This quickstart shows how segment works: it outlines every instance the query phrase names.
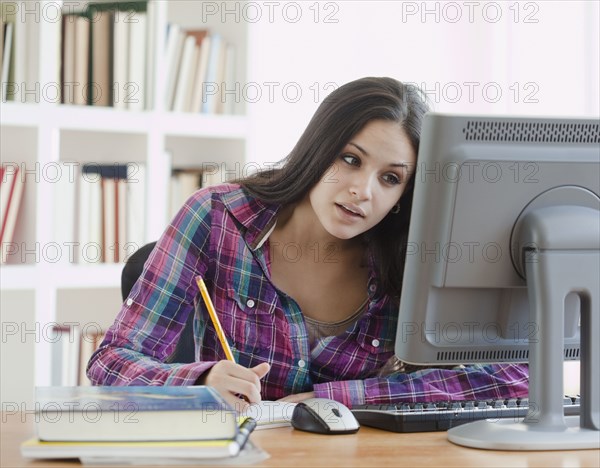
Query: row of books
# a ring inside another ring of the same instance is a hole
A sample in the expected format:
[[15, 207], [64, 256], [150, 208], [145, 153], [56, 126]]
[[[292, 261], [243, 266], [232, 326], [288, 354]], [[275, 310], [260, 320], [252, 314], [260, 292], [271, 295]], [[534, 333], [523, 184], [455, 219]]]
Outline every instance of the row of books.
[[166, 56], [167, 81], [165, 95], [165, 109], [181, 112], [216, 114], [233, 114], [236, 99], [235, 84], [235, 47], [231, 44], [226, 42], [220, 34], [212, 33], [207, 29], [184, 29], [176, 24], [170, 24], [167, 35]]
[[[136, 110], [153, 109], [154, 103], [156, 43], [164, 38], [154, 25], [156, 21], [156, 1], [128, 1], [88, 3], [83, 11], [76, 11], [70, 4], [57, 25], [57, 32], [60, 36], [60, 72], [56, 79], [61, 85], [56, 88], [57, 101], [66, 104], [102, 106]], [[239, 95], [235, 87], [235, 47], [222, 36], [207, 29], [188, 29], [172, 22], [166, 31], [165, 68], [166, 80], [164, 90], [164, 109], [185, 112], [217, 114], [232, 114]], [[38, 79], [37, 48], [39, 41], [39, 27], [33, 15], [19, 15], [19, 8], [6, 8], [4, 2], [0, 13], [0, 50], [2, 66], [2, 99], [27, 102], [41, 99]]]
[[74, 262], [87, 264], [123, 262], [131, 254], [145, 243], [145, 166], [137, 164], [85, 164], [77, 168], [75, 180], [62, 179], [57, 182], [56, 191], [56, 205], [64, 215], [55, 219], [54, 239], [60, 246], [67, 242], [76, 242]]
[[[55, 182], [55, 200], [56, 214], [54, 218], [53, 241], [61, 247], [61, 260], [82, 264], [121, 263], [145, 243], [146, 195], [145, 166], [140, 164], [101, 164], [92, 163], [74, 166], [73, 177], [63, 177]], [[0, 264], [10, 260], [10, 244], [14, 239], [15, 228], [23, 217], [21, 208], [25, 182], [20, 165], [0, 166]], [[226, 175], [222, 165], [210, 164], [205, 167], [173, 169], [170, 182], [169, 220], [175, 215], [191, 195], [198, 189], [226, 182]]]
[[24, 179], [18, 166], [8, 166], [4, 165], [0, 167], [0, 263], [6, 263], [10, 250], [10, 244], [12, 243], [19, 216], [24, 190]]
[[269, 455], [248, 441], [257, 421], [250, 417], [240, 417], [213, 388], [204, 386], [184, 387], [169, 386], [83, 387], [36, 387], [36, 437], [21, 444], [21, 454], [28, 458], [79, 458], [82, 463], [113, 464], [189, 464], [198, 459], [210, 464], [249, 463], [265, 460]]
[[68, 104], [107, 106], [123, 109], [141, 110], [151, 108], [152, 104], [155, 29], [151, 26], [154, 20], [154, 2], [140, 1], [136, 2], [90, 3], [83, 12], [62, 14], [61, 79], [62, 102]]

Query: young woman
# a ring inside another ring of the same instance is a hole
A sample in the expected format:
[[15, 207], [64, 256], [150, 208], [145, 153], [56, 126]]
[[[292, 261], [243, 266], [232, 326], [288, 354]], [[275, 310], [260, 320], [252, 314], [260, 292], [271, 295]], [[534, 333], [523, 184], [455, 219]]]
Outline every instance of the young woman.
[[[350, 407], [356, 404], [522, 397], [527, 395], [527, 367], [510, 364], [411, 370], [396, 361], [393, 354], [413, 187], [412, 174], [416, 166], [422, 118], [428, 109], [420, 90], [389, 78], [363, 78], [340, 87], [326, 98], [280, 169], [264, 172], [239, 182], [199, 190], [184, 205], [159, 240], [102, 345], [89, 361], [88, 376], [95, 385], [212, 385], [234, 406], [243, 410], [247, 402], [282, 399], [298, 401], [311, 396], [334, 398]], [[236, 361], [227, 361], [194, 280], [198, 274], [204, 278]], [[189, 314], [194, 313], [196, 363], [167, 363]]]

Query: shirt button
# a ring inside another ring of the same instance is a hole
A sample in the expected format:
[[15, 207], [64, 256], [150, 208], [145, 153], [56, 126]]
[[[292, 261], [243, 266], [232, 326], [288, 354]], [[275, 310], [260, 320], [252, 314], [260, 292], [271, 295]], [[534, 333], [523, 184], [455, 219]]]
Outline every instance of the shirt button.
[[249, 308], [253, 308], [255, 305], [255, 301], [251, 299], [247, 300], [246, 304]]
[[373, 293], [376, 291], [377, 287], [375, 284], [371, 284], [369, 287], [369, 291]]
[[372, 342], [372, 346], [377, 347], [380, 345], [380, 341], [377, 339], [373, 339]]
[[127, 298], [126, 304], [127, 306], [131, 306], [133, 303], [133, 301], [130, 297], [128, 300]]
[[306, 362], [304, 360], [300, 359], [298, 362], [298, 366], [301, 368], [304, 368], [306, 366]]

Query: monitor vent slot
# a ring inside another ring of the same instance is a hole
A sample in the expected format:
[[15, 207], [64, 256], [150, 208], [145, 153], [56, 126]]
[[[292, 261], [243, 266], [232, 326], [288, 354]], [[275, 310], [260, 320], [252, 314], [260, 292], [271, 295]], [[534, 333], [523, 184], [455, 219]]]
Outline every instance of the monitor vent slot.
[[528, 359], [529, 349], [525, 349], [523, 350], [490, 350], [468, 351], [446, 351], [437, 353], [437, 360], [440, 362], [448, 362], [455, 363], [466, 362], [488, 362], [523, 361]]
[[502, 121], [469, 120], [463, 130], [465, 139], [471, 141], [497, 141], [520, 142], [546, 142], [551, 143], [555, 142], [574, 143], [600, 143], [600, 124], [572, 123], [565, 123]]
[[571, 348], [569, 349], [565, 349], [564, 353], [565, 357], [565, 358], [572, 359], [578, 359], [580, 356], [580, 348]]
[[[437, 353], [437, 362], [443, 362], [457, 363], [466, 362], [489, 362], [524, 361], [528, 360], [529, 352], [528, 348], [521, 350], [489, 350], [467, 351], [445, 351]], [[568, 359], [578, 359], [580, 356], [580, 347], [575, 348], [569, 348], [564, 350], [564, 356]]]

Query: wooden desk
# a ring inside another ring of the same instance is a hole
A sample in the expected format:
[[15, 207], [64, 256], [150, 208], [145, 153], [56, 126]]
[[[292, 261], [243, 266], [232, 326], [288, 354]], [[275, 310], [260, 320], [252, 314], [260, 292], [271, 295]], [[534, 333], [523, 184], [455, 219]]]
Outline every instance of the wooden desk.
[[[349, 435], [329, 436], [306, 433], [287, 428], [268, 429], [253, 432], [252, 440], [270, 454], [270, 458], [259, 464], [248, 466], [289, 467], [348, 467], [421, 466], [468, 467], [496, 466], [509, 467], [600, 467], [600, 450], [533, 452], [506, 452], [470, 449], [457, 446], [447, 441], [445, 432], [398, 434], [363, 427], [355, 434]], [[40, 467], [79, 466], [79, 462], [68, 460], [52, 461], [23, 459], [20, 454], [20, 443], [34, 435], [32, 414], [27, 416], [2, 414], [0, 454], [0, 467]]]

